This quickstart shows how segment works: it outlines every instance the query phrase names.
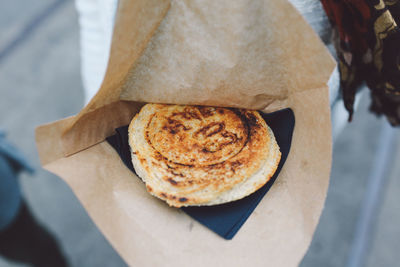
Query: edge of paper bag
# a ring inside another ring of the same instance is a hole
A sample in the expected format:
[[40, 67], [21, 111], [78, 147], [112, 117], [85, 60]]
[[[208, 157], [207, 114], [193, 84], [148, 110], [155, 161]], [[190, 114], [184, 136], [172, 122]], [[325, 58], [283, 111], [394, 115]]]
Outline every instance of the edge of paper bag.
[[35, 140], [40, 162], [43, 167], [48, 164], [61, 158], [65, 157], [63, 150], [63, 146], [61, 140], [61, 134], [66, 125], [70, 124], [76, 117], [72, 116], [67, 118], [56, 121], [36, 127], [35, 132]]
[[[139, 0], [125, 1], [121, 0], [118, 9], [109, 62], [104, 80], [99, 91], [87, 106], [80, 111], [74, 118], [65, 125], [62, 136], [63, 152], [66, 157], [104, 140], [120, 122], [128, 123], [138, 108], [129, 105], [113, 110], [120, 103], [120, 94], [123, 86], [126, 82], [129, 72], [143, 53], [146, 47], [161, 24], [171, 7], [171, 0]], [[275, 1], [276, 6], [290, 14], [288, 19], [303, 21], [291, 26], [296, 27], [296, 31], [304, 31], [305, 36], [294, 40], [305, 38], [315, 44], [310, 48], [301, 50], [300, 55], [304, 58], [312, 58], [309, 68], [311, 72], [307, 75], [307, 71], [300, 71], [302, 66], [292, 62], [293, 54], [281, 56], [294, 79], [289, 81], [293, 90], [280, 98], [268, 96], [266, 92], [254, 96], [244, 95], [239, 104], [233, 101], [231, 106], [227, 104], [224, 106], [259, 109], [264, 106], [270, 112], [287, 107], [287, 99], [299, 90], [310, 90], [323, 86], [329, 78], [330, 74], [327, 70], [333, 68], [335, 63], [332, 57], [317, 35], [289, 1]], [[197, 104], [223, 106], [214, 103], [221, 103], [221, 99], [211, 99], [206, 103], [196, 103], [196, 98], [181, 104]], [[110, 110], [119, 122], [115, 122], [106, 115]], [[136, 99], [136, 101], [160, 103], [160, 101], [152, 101]], [[177, 104], [172, 100], [161, 103]], [[132, 25], [127, 32], [127, 25]], [[292, 50], [295, 50], [294, 46], [290, 46]], [[135, 102], [135, 98], [129, 100]], [[124, 99], [127, 104], [128, 99]]]
[[[296, 118], [292, 149], [277, 181], [235, 237], [229, 241], [222, 239], [189, 217], [168, 207], [147, 193], [140, 180], [126, 168], [124, 164], [118, 161], [118, 155], [105, 141], [67, 158], [53, 152], [53, 161], [47, 158], [43, 159], [44, 167], [58, 175], [70, 186], [95, 223], [106, 237], [127, 263], [131, 265], [154, 266], [162, 263], [167, 266], [184, 266], [189, 256], [194, 266], [220, 265], [241, 266], [247, 262], [254, 266], [265, 266], [265, 259], [272, 266], [297, 266], [309, 247], [323, 207], [329, 183], [332, 144], [330, 137], [331, 131], [328, 92], [327, 87], [298, 93], [291, 98], [289, 105], [293, 108]], [[63, 123], [67, 123], [70, 118], [37, 128], [37, 134], [45, 132], [51, 134], [47, 140], [57, 146], [56, 140], [60, 137]], [[290, 229], [287, 234], [274, 228], [284, 224]], [[158, 220], [163, 220], [162, 224], [154, 222], [154, 214], [158, 214]], [[323, 161], [319, 163], [311, 161], [319, 159], [318, 155], [323, 155]], [[119, 179], [115, 180], [106, 178], [118, 174]], [[260, 250], [250, 250], [249, 246], [259, 246]], [[286, 253], [284, 257], [276, 255], [279, 251]], [[303, 144], [307, 144], [310, 150], [302, 149]], [[89, 156], [93, 162], [84, 162]], [[265, 252], [266, 239], [269, 250]], [[278, 210], [275, 205], [284, 205]], [[171, 240], [175, 240], [174, 246], [170, 245]], [[285, 244], [289, 239], [292, 245]], [[38, 144], [43, 141], [39, 136]], [[49, 147], [49, 151], [58, 147]], [[309, 192], [305, 198], [303, 192]], [[300, 175], [303, 179], [295, 179]], [[261, 225], [269, 225], [261, 229]], [[311, 134], [317, 134], [315, 139]], [[82, 177], [89, 177], [87, 181]], [[150, 226], [146, 223], [158, 225]]]

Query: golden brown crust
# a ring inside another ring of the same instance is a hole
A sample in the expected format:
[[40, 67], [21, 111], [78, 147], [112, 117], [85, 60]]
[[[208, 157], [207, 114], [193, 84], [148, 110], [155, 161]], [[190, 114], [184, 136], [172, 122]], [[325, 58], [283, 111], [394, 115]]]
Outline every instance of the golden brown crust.
[[[243, 197], [253, 192], [266, 183], [274, 173], [279, 162], [280, 153], [272, 133], [258, 112], [254, 111], [237, 109], [191, 106], [148, 104], [134, 117], [129, 128], [129, 142], [131, 147], [133, 164], [138, 174], [146, 184], [150, 193], [166, 201], [169, 205], [177, 207], [192, 205], [204, 205], [217, 204]], [[244, 182], [253, 176], [257, 177], [250, 186]], [[266, 170], [263, 164], [272, 165]], [[240, 187], [242, 192], [235, 190]]]

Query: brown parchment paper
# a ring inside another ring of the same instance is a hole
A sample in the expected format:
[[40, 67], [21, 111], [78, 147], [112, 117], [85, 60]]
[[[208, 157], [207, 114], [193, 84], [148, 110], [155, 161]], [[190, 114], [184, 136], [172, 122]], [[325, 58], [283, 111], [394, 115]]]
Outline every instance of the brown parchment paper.
[[[43, 167], [60, 176], [72, 189], [95, 223], [128, 264], [132, 266], [297, 266], [309, 246], [323, 206], [328, 185], [331, 161], [331, 136], [329, 103], [327, 82], [334, 67], [334, 62], [320, 40], [294, 8], [286, 0], [184, 1], [164, 0], [120, 0], [116, 20], [109, 63], [103, 83], [98, 93], [86, 107], [76, 116], [38, 127], [36, 133], [38, 150]], [[296, 122], [290, 154], [276, 182], [234, 238], [228, 242], [195, 221], [178, 209], [168, 207], [165, 203], [148, 194], [142, 182], [125, 167], [115, 151], [104, 140], [106, 136], [113, 134], [114, 128], [129, 123], [132, 117], [145, 102], [150, 102], [228, 106], [257, 109], [268, 112], [287, 107], [294, 109]]]

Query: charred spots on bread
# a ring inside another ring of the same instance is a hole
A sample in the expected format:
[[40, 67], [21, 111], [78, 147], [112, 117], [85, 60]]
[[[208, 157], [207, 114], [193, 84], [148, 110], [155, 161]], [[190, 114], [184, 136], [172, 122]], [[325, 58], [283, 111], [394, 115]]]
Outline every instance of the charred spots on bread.
[[181, 197], [178, 199], [180, 200], [178, 201], [183, 203], [188, 201], [189, 200], [185, 197]]
[[161, 161], [166, 158], [162, 155], [161, 154], [160, 152], [156, 151], [154, 154], [154, 158], [158, 161]]
[[234, 173], [236, 173], [236, 169], [244, 164], [242, 162], [238, 160], [238, 161], [231, 162], [230, 167], [231, 167], [231, 171]]
[[189, 127], [185, 126], [181, 121], [169, 117], [168, 119], [167, 117], [167, 121], [162, 128], [164, 130], [169, 131], [169, 133], [174, 134], [175, 134], [182, 130], [185, 131], [191, 130], [191, 127]]
[[173, 185], [178, 185], [178, 182], [171, 178], [168, 178], [167, 181], [171, 183]]
[[171, 117], [180, 117], [187, 120], [195, 119], [196, 120], [202, 120], [201, 115], [198, 110], [198, 109], [190, 107], [185, 107], [183, 112], [173, 112]]
[[162, 192], [158, 195], [161, 197], [168, 200], [168, 199], [171, 200], [176, 200], [178, 198], [178, 200], [178, 201], [183, 202], [189, 201], [188, 200], [187, 198], [185, 201], [181, 201], [180, 198], [179, 199], [177, 196], [163, 192]]
[[176, 176], [182, 177], [183, 179], [184, 175], [181, 173], [173, 171], [175, 170], [168, 169], [168, 171], [172, 174]]
[[199, 111], [203, 117], [203, 118], [207, 118], [214, 115], [215, 113], [215, 108], [211, 107], [201, 106], [196, 106]]
[[185, 108], [185, 111], [184, 116], [187, 116], [188, 119], [192, 119], [201, 120], [203, 119], [201, 117], [198, 110], [197, 109], [193, 109]]
[[206, 143], [202, 149], [201, 152], [206, 153], [215, 153], [221, 150], [226, 146], [233, 144], [236, 140], [232, 139], [228, 140], [224, 142], [220, 142], [218, 143], [210, 142]]
[[[176, 162], [173, 161], [162, 155], [160, 152], [156, 151], [154, 154], [155, 159], [159, 161], [164, 161], [166, 165], [166, 167], [170, 170], [174, 170], [178, 168], [179, 167], [175, 166], [173, 165], [183, 166], [191, 168], [195, 166], [192, 164], [187, 164]], [[153, 148], [155, 151], [155, 148], [149, 143]], [[181, 177], [183, 177], [183, 174], [180, 174]]]
[[[187, 107], [178, 106], [176, 109], [169, 112], [163, 108], [148, 117], [157, 121], [148, 127], [159, 129], [149, 134], [147, 128], [145, 135], [147, 143], [157, 152], [161, 154], [164, 158], [159, 155], [157, 160], [167, 162], [171, 162], [170, 166], [182, 165], [191, 168], [194, 166], [201, 166], [205, 164], [197, 159], [204, 155], [208, 161], [219, 162], [221, 158], [233, 157], [240, 152], [247, 137], [247, 124], [242, 121], [240, 117], [229, 109], [221, 108], [193, 106]], [[184, 156], [175, 156], [178, 153]], [[221, 110], [224, 115], [221, 118]], [[207, 118], [204, 117], [211, 116]]]
[[176, 167], [174, 167], [167, 163], [166, 165], [168, 169], [176, 169]]
[[206, 153], [212, 153], [216, 151], [212, 151], [208, 150], [205, 146], [204, 148], [202, 148], [201, 152]]
[[227, 141], [222, 143], [221, 145], [225, 146], [228, 145], [235, 143], [242, 140], [242, 137], [238, 138], [237, 134], [232, 132], [225, 131], [220, 134], [226, 139], [228, 139]]
[[256, 128], [260, 127], [257, 117], [252, 113], [250, 112], [246, 112], [247, 121], [250, 128], [252, 128], [256, 127]]
[[203, 127], [196, 132], [195, 135], [196, 136], [200, 135], [206, 137], [204, 138], [209, 138], [215, 135], [219, 134], [223, 139], [217, 143], [211, 140], [212, 141], [207, 142], [201, 150], [204, 153], [214, 153], [221, 150], [226, 146], [230, 145], [242, 140], [242, 138], [238, 138], [237, 134], [226, 130], [225, 127], [225, 122], [213, 122]]
[[225, 127], [225, 123], [223, 122], [212, 122], [201, 128], [194, 133], [194, 136], [198, 136], [201, 135], [205, 137], [210, 137], [222, 131]]
[[206, 166], [203, 167], [209, 170], [217, 169], [221, 169], [222, 166], [224, 162], [215, 164], [210, 164]]
[[189, 167], [190, 167], [190, 168], [195, 166], [192, 164], [187, 164], [176, 162], [174, 162], [170, 160], [168, 160], [169, 162], [179, 166]]
[[[260, 127], [259, 126], [257, 122], [258, 121], [253, 114], [250, 113], [252, 112], [246, 112], [246, 110], [245, 110], [233, 108], [229, 109], [232, 110], [241, 120], [247, 131], [247, 138], [245, 142], [243, 147], [245, 147], [249, 142], [252, 136], [252, 128], [254, 128], [256, 124], [257, 126], [256, 128]], [[254, 118], [250, 120], [248, 117], [249, 113]]]

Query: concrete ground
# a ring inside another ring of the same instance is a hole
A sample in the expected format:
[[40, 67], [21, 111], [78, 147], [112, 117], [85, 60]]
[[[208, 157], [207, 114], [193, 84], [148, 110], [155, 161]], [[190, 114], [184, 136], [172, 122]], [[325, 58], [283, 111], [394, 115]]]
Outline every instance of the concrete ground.
[[[34, 128], [38, 125], [75, 114], [80, 110], [83, 104], [83, 94], [80, 75], [77, 14], [72, 0], [43, 0], [39, 1], [15, 0], [0, 3], [0, 115], [0, 127], [7, 129], [9, 139], [19, 147], [36, 168], [36, 173], [32, 176], [23, 174], [20, 178], [25, 197], [35, 214], [58, 238], [72, 266], [127, 266], [100, 233], [67, 185], [58, 178], [40, 168], [34, 140]], [[332, 175], [325, 207], [311, 246], [300, 266], [345, 266], [351, 254], [351, 248], [355, 235], [357, 221], [378, 146], [378, 137], [385, 120], [379, 119], [367, 112], [368, 95], [362, 99], [353, 123], [347, 126], [334, 145]], [[374, 230], [370, 232], [369, 251], [365, 260], [367, 266], [398, 266], [400, 242], [400, 210], [398, 206], [400, 199], [400, 165], [395, 164], [400, 156], [400, 142], [398, 142], [391, 156], [394, 160], [388, 171], [388, 180], [380, 209], [374, 220]], [[0, 257], [0, 267], [24, 266], [14, 263], [8, 262]], [[400, 134], [396, 130], [396, 141]]]

